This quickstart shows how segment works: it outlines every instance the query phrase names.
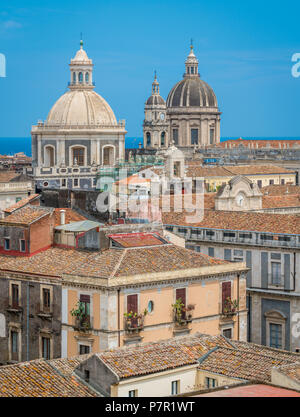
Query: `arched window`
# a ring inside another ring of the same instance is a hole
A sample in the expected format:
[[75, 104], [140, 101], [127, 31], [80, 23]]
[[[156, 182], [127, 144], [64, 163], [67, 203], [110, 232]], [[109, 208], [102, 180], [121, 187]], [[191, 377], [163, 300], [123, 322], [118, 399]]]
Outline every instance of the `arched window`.
[[88, 83], [89, 81], [89, 75], [88, 71], [85, 75], [85, 82]]
[[82, 147], [74, 147], [72, 150], [72, 157], [73, 165], [76, 165], [83, 166], [84, 164], [85, 149]]
[[45, 155], [44, 162], [46, 167], [53, 167], [54, 165], [54, 148], [51, 146], [46, 146], [45, 148], [45, 152], [44, 157]]
[[79, 83], [82, 83], [83, 81], [83, 75], [81, 71], [79, 74]]
[[191, 67], [191, 74], [194, 74], [194, 67]]
[[147, 132], [146, 134], [147, 142], [147, 146], [150, 146], [151, 144], [151, 136], [150, 132]]
[[165, 132], [162, 132], [161, 135], [161, 146], [165, 146]]
[[76, 83], [76, 74], [77, 73], [73, 72], [73, 83]]

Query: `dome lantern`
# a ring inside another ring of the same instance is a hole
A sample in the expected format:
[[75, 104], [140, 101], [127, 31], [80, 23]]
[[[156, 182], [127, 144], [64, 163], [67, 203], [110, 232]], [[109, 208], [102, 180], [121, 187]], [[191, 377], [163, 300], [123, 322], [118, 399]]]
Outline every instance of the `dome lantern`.
[[86, 51], [83, 48], [83, 41], [81, 38], [80, 43], [80, 48], [73, 59], [71, 59], [71, 63], [69, 64], [71, 73], [71, 80], [69, 83], [69, 89], [94, 89], [94, 84], [92, 80], [92, 76], [93, 66], [92, 60], [88, 58]]
[[200, 76], [198, 73], [198, 61], [193, 51], [193, 44], [191, 39], [190, 52], [185, 62], [186, 71], [185, 76]]

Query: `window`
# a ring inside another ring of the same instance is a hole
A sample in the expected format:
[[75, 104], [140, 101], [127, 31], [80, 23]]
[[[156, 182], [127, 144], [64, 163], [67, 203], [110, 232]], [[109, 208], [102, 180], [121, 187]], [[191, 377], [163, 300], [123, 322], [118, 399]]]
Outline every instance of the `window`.
[[187, 229], [185, 228], [178, 228], [178, 233], [182, 234], [186, 234], [187, 233]]
[[45, 360], [49, 360], [50, 358], [50, 338], [48, 337], [42, 337], [41, 342], [42, 340], [42, 356]]
[[20, 197], [16, 197], [15, 201], [16, 203], [20, 201], [21, 201], [22, 198]]
[[161, 146], [164, 146], [165, 144], [165, 132], [162, 132], [161, 135]]
[[79, 353], [80, 355], [85, 354], [89, 354], [90, 352], [90, 346], [88, 345], [84, 345], [80, 344], [79, 347]]
[[227, 328], [229, 329], [224, 329], [222, 333], [223, 333], [223, 336], [229, 339], [233, 338], [232, 337], [232, 328]]
[[269, 185], [273, 185], [274, 184], [274, 180], [269, 180]]
[[147, 146], [150, 146], [151, 144], [151, 135], [148, 131], [146, 134], [146, 140]]
[[42, 289], [42, 293], [43, 311], [46, 312], [50, 312], [51, 301], [50, 300], [50, 289], [46, 288], [44, 288]]
[[281, 179], [281, 185], [284, 185], [285, 183], [285, 179]]
[[26, 240], [22, 239], [20, 241], [20, 250], [21, 252], [25, 252], [26, 250], [26, 246], [25, 241]]
[[213, 237], [215, 234], [215, 232], [210, 230], [209, 230], [205, 232], [206, 236]]
[[258, 187], [261, 188], [262, 186], [262, 180], [258, 180], [257, 183]]
[[252, 239], [252, 233], [239, 233], [239, 238], [242, 239]]
[[10, 335], [11, 341], [11, 358], [12, 360], [17, 361], [19, 360], [19, 333], [15, 331], [11, 331]]
[[66, 179], [61, 179], [61, 187], [66, 187]]
[[217, 382], [216, 379], [207, 377], [205, 379], [205, 387], [208, 388], [213, 388], [217, 386]]
[[175, 145], [178, 145], [178, 129], [173, 129], [173, 140]]
[[90, 371], [85, 369], [84, 372], [84, 380], [87, 382], [89, 382], [90, 375]]
[[9, 238], [5, 238], [4, 241], [4, 249], [6, 250], [10, 250], [10, 240]]
[[281, 260], [281, 253], [271, 253], [271, 259], [274, 260]]
[[229, 281], [227, 282], [223, 282], [222, 285], [222, 313], [228, 307], [228, 303], [227, 299], [230, 298], [231, 300], [231, 282]]
[[166, 226], [166, 230], [172, 232], [173, 230], [173, 226]]
[[88, 83], [89, 81], [89, 73], [86, 73], [85, 76], [85, 82]]
[[175, 395], [179, 394], [179, 381], [172, 381], [171, 384], [171, 395]]
[[243, 250], [234, 250], [233, 253], [233, 261], [238, 262], [242, 262], [244, 258], [243, 255]]
[[[181, 302], [184, 306], [185, 309], [186, 305], [186, 288], [179, 288], [181, 289], [176, 289], [176, 293], [175, 294], [176, 300], [181, 300]], [[186, 319], [186, 315], [185, 311], [182, 311], [182, 315], [181, 318], [185, 320]]]
[[15, 284], [12, 284], [11, 287], [11, 297], [12, 307], [17, 308], [19, 307], [19, 285]]
[[281, 283], [281, 263], [277, 262], [271, 262], [271, 281], [273, 285], [280, 285]]
[[269, 235], [261, 234], [260, 236], [261, 240], [273, 240], [273, 236]]
[[213, 144], [214, 142], [214, 129], [210, 129], [210, 144]]
[[137, 390], [130, 390], [128, 393], [128, 397], [137, 397]]
[[224, 232], [223, 235], [224, 238], [234, 238], [236, 236], [234, 232]]
[[278, 236], [278, 241], [286, 242], [290, 242], [291, 240], [291, 238], [287, 236]]
[[84, 165], [84, 161], [85, 149], [81, 147], [76, 147], [74, 148], [73, 149], [73, 165], [77, 165], [82, 166]]
[[80, 72], [78, 77], [79, 79], [79, 83], [82, 83], [83, 81], [83, 76], [82, 72]]
[[196, 238], [196, 239], [201, 237], [202, 236], [202, 232], [201, 230], [193, 229], [191, 231], [192, 238]]
[[154, 307], [154, 303], [151, 299], [148, 303], [148, 309], [147, 307], [148, 313], [154, 312], [153, 311]]
[[54, 148], [51, 146], [46, 146], [45, 149], [45, 153], [44, 158], [45, 166], [48, 167], [53, 167], [55, 163], [54, 160], [55, 159], [54, 152]]
[[80, 301], [81, 305], [83, 308], [83, 316], [80, 323], [82, 326], [85, 322], [88, 326], [90, 323], [90, 295], [88, 295], [80, 294]]
[[73, 82], [75, 85], [76, 81], [76, 74], [77, 73], [73, 72]]
[[280, 324], [270, 323], [270, 347], [279, 348], [279, 349], [282, 348], [282, 325]]
[[208, 250], [208, 254], [210, 257], [214, 257], [214, 248], [213, 247], [209, 247]]
[[78, 178], [75, 178], [73, 181], [73, 185], [74, 187], [78, 187], [79, 186], [79, 182]]
[[198, 129], [191, 129], [191, 144], [198, 144]]

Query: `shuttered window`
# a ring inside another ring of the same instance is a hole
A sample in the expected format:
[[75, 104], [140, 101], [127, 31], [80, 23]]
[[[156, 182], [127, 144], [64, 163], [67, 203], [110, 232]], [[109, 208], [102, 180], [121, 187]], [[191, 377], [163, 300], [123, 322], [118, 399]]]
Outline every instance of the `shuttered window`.
[[231, 299], [231, 282], [223, 282], [222, 285], [222, 311], [224, 311], [225, 306], [226, 308], [227, 301], [226, 301], [228, 297]]
[[90, 295], [86, 295], [82, 294], [80, 296], [80, 301], [84, 307], [84, 312], [86, 317], [89, 317], [90, 315]]
[[136, 294], [132, 294], [134, 295], [128, 295], [127, 298], [127, 313], [133, 312], [134, 313], [138, 313], [138, 295]]
[[[181, 289], [176, 289], [176, 300], [179, 300], [180, 298], [182, 305], [183, 303], [185, 308], [186, 306], [186, 288], [179, 288]], [[185, 320], [186, 314], [183, 310], [181, 318]]]

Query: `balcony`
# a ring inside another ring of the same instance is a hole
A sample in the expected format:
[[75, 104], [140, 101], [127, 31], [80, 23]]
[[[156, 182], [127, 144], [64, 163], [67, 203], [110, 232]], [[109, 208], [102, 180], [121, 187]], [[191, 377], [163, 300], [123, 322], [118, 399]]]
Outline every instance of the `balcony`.
[[75, 322], [73, 326], [76, 331], [87, 333], [91, 331], [92, 327], [92, 321], [90, 316], [83, 316], [79, 317], [75, 317]]
[[234, 300], [228, 297], [223, 303], [220, 303], [220, 310], [221, 320], [225, 320], [225, 321], [229, 320], [233, 320], [233, 317], [238, 314], [238, 301], [236, 300]]
[[23, 312], [23, 307], [21, 307], [18, 301], [13, 301], [9, 298], [6, 298], [5, 304], [6, 306], [6, 311], [8, 311], [10, 313], [18, 314]]
[[144, 327], [144, 315], [139, 315], [133, 316], [135, 315], [130, 316], [129, 313], [124, 318], [124, 328], [127, 335], [135, 335], [139, 333]]
[[192, 321], [192, 311], [194, 310], [195, 306], [191, 304], [186, 307], [185, 307], [183, 303], [180, 302], [180, 300], [176, 300], [175, 304], [172, 305], [173, 309], [173, 313], [174, 329], [173, 331], [174, 335], [186, 334], [190, 332], [189, 323], [193, 322]]
[[50, 306], [46, 306], [40, 303], [37, 303], [36, 306], [36, 315], [43, 319], [51, 319], [53, 316], [53, 304], [50, 304]]

